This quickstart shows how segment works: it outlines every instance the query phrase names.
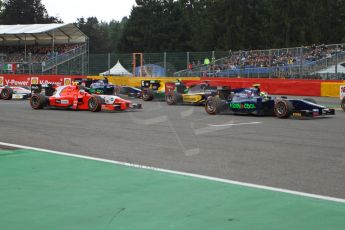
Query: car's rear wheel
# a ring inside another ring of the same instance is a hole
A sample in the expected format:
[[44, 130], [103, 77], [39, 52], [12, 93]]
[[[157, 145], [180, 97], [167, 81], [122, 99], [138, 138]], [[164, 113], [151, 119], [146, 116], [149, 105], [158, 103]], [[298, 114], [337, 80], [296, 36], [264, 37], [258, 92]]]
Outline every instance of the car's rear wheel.
[[5, 100], [9, 100], [11, 99], [13, 94], [13, 90], [11, 88], [7, 87], [5, 87], [1, 92], [0, 97]]
[[281, 100], [277, 102], [276, 102], [274, 106], [274, 114], [277, 116], [275, 117], [286, 119], [284, 118], [288, 118], [292, 115], [293, 107], [293, 106], [291, 102], [287, 100]]
[[30, 99], [30, 104], [32, 108], [37, 110], [38, 109], [42, 109], [47, 106], [48, 102], [47, 103], [47, 99], [44, 95], [40, 94], [34, 94]]
[[145, 101], [152, 101], [154, 97], [153, 92], [151, 89], [144, 89], [142, 92], [142, 99]]
[[345, 96], [341, 101], [341, 107], [344, 112], [345, 110]]
[[304, 100], [312, 103], [317, 104], [316, 100], [312, 98], [304, 98], [306, 99], [302, 99]]
[[175, 93], [171, 94], [166, 95], [166, 97], [165, 98], [168, 105], [175, 105], [181, 101], [182, 99], [182, 95], [181, 95], [177, 93]]
[[215, 115], [220, 113], [222, 109], [222, 103], [220, 98], [218, 97], [211, 97], [206, 100], [205, 107], [206, 112], [211, 115]]
[[97, 96], [93, 96], [89, 99], [88, 103], [89, 109], [89, 111], [93, 112], [97, 112], [101, 111], [102, 105], [102, 98], [101, 98]]

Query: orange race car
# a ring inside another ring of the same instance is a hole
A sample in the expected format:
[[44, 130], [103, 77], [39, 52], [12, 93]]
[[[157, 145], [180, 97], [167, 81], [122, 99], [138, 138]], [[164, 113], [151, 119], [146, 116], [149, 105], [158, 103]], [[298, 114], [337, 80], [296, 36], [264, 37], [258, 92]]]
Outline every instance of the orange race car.
[[58, 86], [51, 86], [44, 87], [45, 91], [45, 95], [42, 92], [43, 87], [40, 85], [32, 85], [33, 94], [30, 100], [30, 104], [33, 109], [42, 109], [46, 107], [63, 108], [69, 108], [75, 110], [88, 110], [92, 112], [98, 112], [102, 110], [118, 111], [122, 111], [132, 109], [140, 109], [142, 108], [141, 104], [135, 104], [128, 100], [126, 100], [114, 95], [94, 95], [87, 92], [76, 85]]

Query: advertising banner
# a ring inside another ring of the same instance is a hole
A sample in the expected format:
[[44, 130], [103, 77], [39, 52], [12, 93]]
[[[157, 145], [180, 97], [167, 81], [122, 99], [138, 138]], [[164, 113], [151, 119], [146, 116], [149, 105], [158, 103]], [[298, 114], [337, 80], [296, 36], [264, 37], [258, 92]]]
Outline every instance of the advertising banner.
[[74, 79], [78, 78], [82, 78], [84, 76], [73, 76], [51, 75], [19, 75], [5, 74], [0, 76], [0, 86], [6, 86], [4, 85], [13, 86], [31, 86], [31, 84], [40, 84], [45, 85], [49, 84], [60, 85], [71, 85]]

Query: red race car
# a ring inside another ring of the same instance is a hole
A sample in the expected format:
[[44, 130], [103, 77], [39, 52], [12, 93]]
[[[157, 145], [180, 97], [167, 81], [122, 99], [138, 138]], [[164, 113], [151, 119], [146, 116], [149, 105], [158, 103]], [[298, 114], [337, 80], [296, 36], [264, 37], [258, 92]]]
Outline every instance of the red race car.
[[130, 100], [125, 100], [117, 96], [111, 95], [94, 95], [87, 92], [76, 85], [58, 86], [48, 86], [45, 90], [45, 94], [41, 93], [42, 89], [40, 85], [34, 85], [32, 88], [33, 94], [30, 100], [30, 104], [33, 109], [42, 109], [46, 107], [65, 108], [70, 108], [76, 110], [88, 110], [92, 112], [98, 112], [102, 110], [118, 111], [122, 111], [130, 109], [140, 109], [142, 108], [141, 104], [133, 104]]

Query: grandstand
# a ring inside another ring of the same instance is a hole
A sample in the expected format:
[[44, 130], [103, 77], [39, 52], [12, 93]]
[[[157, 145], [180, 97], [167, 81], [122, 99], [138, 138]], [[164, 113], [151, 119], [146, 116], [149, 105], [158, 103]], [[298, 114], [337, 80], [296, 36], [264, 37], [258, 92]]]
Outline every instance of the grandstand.
[[[190, 68], [179, 71], [174, 74], [174, 76], [197, 76], [220, 77], [235, 77], [239, 76], [244, 77], [269, 77], [292, 78], [300, 77], [318, 79], [332, 78], [337, 79], [338, 77], [338, 73], [332, 76], [323, 74], [320, 71], [338, 63], [345, 61], [345, 44], [334, 44], [332, 45], [316, 45], [291, 48], [277, 49], [241, 51], [231, 52], [225, 57], [215, 60], [214, 55], [212, 53], [213, 61], [209, 64], [200, 64], [200, 61], [197, 63], [193, 61], [191, 63]], [[340, 73], [342, 79], [344, 77], [344, 73]]]
[[3, 73], [21, 74], [25, 73], [44, 74], [86, 74], [88, 55], [88, 37], [83, 33], [73, 24], [62, 24], [39, 24], [17, 25], [0, 25], [0, 72]]

